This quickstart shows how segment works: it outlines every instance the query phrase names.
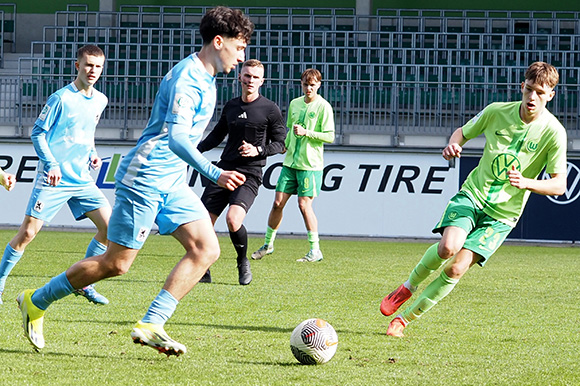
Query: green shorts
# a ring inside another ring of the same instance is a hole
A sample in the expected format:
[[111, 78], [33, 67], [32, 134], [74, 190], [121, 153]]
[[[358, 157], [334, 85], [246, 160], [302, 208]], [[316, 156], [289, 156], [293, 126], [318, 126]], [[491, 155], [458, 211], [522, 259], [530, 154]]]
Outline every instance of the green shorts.
[[301, 197], [317, 197], [322, 187], [322, 183], [323, 171], [301, 170], [296, 169], [285, 166], [283, 166], [276, 187], [276, 191], [291, 194], [296, 194]]
[[513, 228], [512, 227], [493, 218], [483, 212], [483, 210], [479, 209], [468, 195], [460, 191], [450, 200], [439, 222], [433, 230], [433, 233], [442, 233], [444, 228], [450, 226], [455, 226], [464, 229], [468, 235], [463, 247], [474, 252], [482, 257], [478, 263], [480, 266], [484, 266], [486, 262], [495, 252], [504, 241]]

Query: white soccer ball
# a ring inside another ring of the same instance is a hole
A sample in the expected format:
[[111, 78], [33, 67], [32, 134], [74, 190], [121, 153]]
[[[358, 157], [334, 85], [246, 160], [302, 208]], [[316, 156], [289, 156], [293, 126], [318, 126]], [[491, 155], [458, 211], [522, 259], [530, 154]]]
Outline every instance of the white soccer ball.
[[322, 319], [313, 318], [304, 321], [297, 326], [292, 333], [290, 339], [290, 346], [293, 354], [300, 363], [309, 365], [326, 363], [333, 357], [336, 352], [338, 343], [338, 339], [335, 329], [328, 323]]

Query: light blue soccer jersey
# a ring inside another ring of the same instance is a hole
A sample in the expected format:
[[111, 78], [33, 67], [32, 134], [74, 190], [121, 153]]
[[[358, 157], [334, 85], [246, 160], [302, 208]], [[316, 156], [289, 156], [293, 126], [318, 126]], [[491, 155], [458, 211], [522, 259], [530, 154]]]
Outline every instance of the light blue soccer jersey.
[[166, 193], [174, 191], [183, 186], [186, 181], [186, 171], [188, 163], [215, 182], [222, 171], [206, 160], [196, 148], [213, 114], [216, 101], [216, 92], [215, 77], [208, 72], [196, 54], [192, 54], [175, 65], [166, 75], [162, 81], [156, 96], [149, 122], [137, 144], [123, 159], [116, 173], [116, 180], [124, 185], [144, 191], [159, 193]]
[[59, 166], [62, 174], [62, 179], [56, 187], [67, 188], [95, 183], [89, 172], [90, 156], [96, 154], [94, 142], [95, 129], [100, 117], [108, 102], [108, 98], [104, 94], [93, 88], [91, 97], [86, 96], [78, 90], [73, 82], [55, 92], [50, 96], [35, 123], [35, 130], [44, 130], [49, 152], [45, 154], [39, 154], [39, 164], [37, 170], [37, 177], [36, 186], [40, 187], [44, 180], [44, 173], [54, 166]]

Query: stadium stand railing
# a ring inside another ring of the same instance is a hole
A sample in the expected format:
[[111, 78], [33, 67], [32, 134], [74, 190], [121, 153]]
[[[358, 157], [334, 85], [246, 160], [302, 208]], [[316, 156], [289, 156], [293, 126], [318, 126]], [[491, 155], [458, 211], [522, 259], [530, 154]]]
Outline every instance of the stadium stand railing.
[[15, 52], [16, 17], [16, 4], [12, 3], [0, 3], [0, 68], [4, 68], [4, 58], [6, 50], [6, 45], [10, 45], [10, 52]]
[[[554, 64], [560, 72], [561, 80], [556, 97], [548, 108], [564, 123], [572, 137], [580, 138], [579, 88], [580, 66], [580, 42], [578, 13], [423, 10], [379, 10], [377, 15], [357, 16], [353, 9], [272, 8], [242, 7], [257, 25], [252, 41], [247, 50], [247, 57], [260, 59], [265, 65], [267, 79], [262, 89], [264, 95], [277, 102], [284, 112], [292, 98], [301, 95], [299, 78], [304, 68], [315, 67], [322, 71], [324, 80], [321, 92], [334, 106], [339, 139], [354, 133], [390, 135], [395, 146], [402, 135], [448, 135], [490, 102], [518, 100], [524, 71], [531, 62], [541, 60]], [[55, 13], [55, 25], [44, 27], [43, 40], [31, 43], [31, 55], [20, 59], [20, 76], [17, 83], [19, 95], [6, 96], [18, 101], [10, 119], [19, 120], [20, 126], [32, 123], [48, 95], [74, 78], [74, 55], [79, 46], [89, 43], [98, 44], [107, 54], [106, 70], [97, 87], [108, 95], [110, 103], [103, 116], [97, 136], [107, 127], [120, 129], [112, 134], [117, 139], [134, 139], [146, 123], [159, 80], [177, 61], [201, 47], [201, 39], [195, 28], [205, 12], [205, 7], [139, 6], [122, 6], [120, 12], [91, 12], [84, 8], [71, 5], [68, 10]], [[235, 74], [218, 77], [218, 106], [214, 122], [226, 101], [240, 92]]]

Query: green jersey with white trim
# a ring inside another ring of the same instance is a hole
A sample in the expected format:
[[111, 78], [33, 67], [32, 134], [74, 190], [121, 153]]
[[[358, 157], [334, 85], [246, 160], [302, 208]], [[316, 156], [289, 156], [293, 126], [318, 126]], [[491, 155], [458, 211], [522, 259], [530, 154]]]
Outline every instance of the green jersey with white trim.
[[[305, 103], [304, 96], [296, 98], [290, 102], [288, 111], [287, 124], [290, 130], [286, 137], [285, 145], [287, 150], [283, 165], [289, 167], [300, 170], [311, 170], [316, 171], [323, 170], [324, 166], [323, 161], [323, 147], [324, 143], [333, 143], [335, 134], [335, 127], [332, 107], [322, 96], [318, 95], [311, 103]], [[303, 136], [298, 136], [293, 133], [293, 124], [299, 124], [306, 129], [307, 133]]]
[[567, 139], [565, 128], [561, 124], [547, 109], [533, 122], [526, 124], [520, 118], [519, 112], [522, 101], [514, 102], [491, 103], [461, 128], [466, 139], [472, 139], [481, 134], [485, 135], [486, 141], [483, 154], [478, 165], [468, 176], [461, 189], [474, 199], [477, 205], [490, 217], [514, 227], [519, 219], [530, 194], [529, 190], [516, 188], [509, 183], [508, 171], [514, 168], [527, 178], [536, 179], [545, 166], [547, 173], [567, 173], [567, 161], [566, 157]]

